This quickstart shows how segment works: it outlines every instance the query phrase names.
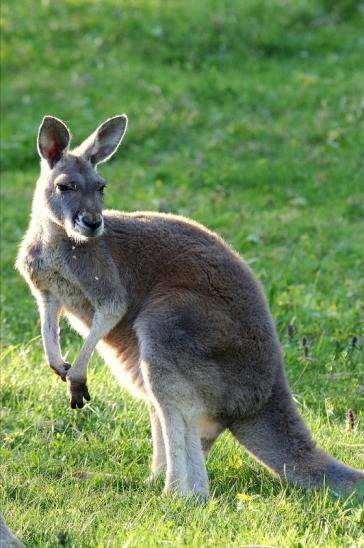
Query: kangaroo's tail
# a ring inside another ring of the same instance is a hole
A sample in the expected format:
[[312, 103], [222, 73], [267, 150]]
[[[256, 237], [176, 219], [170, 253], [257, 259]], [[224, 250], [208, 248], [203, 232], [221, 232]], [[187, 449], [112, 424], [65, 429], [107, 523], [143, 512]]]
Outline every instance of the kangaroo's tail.
[[257, 415], [247, 418], [237, 420], [229, 427], [240, 443], [258, 460], [282, 479], [287, 480], [297, 485], [312, 488], [320, 487], [326, 484], [330, 489], [343, 494], [347, 494], [356, 491], [364, 496], [364, 472], [347, 466], [332, 457], [323, 450], [317, 447], [308, 429], [299, 414], [290, 392], [287, 382], [282, 373], [274, 388], [270, 398], [263, 408]]

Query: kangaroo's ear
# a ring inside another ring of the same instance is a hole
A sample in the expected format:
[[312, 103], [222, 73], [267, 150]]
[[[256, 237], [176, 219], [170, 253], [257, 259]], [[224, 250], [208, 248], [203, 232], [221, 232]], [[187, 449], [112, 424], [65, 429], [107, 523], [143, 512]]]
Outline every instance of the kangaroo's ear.
[[66, 125], [60, 120], [51, 116], [45, 116], [42, 121], [38, 133], [37, 145], [39, 154], [42, 158], [46, 160], [51, 168], [61, 159], [69, 144], [71, 138], [70, 133]]
[[73, 151], [76, 155], [81, 156], [92, 163], [94, 166], [98, 164], [106, 161], [114, 154], [121, 142], [127, 128], [128, 119], [126, 115], [122, 114], [110, 118], [98, 127], [95, 132], [88, 137], [77, 149]]

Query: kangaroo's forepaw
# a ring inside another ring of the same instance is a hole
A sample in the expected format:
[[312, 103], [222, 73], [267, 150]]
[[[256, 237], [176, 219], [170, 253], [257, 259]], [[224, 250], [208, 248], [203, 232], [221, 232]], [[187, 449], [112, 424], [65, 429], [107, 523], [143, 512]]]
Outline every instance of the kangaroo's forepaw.
[[67, 378], [68, 395], [72, 410], [73, 409], [80, 408], [84, 408], [84, 400], [89, 401], [91, 399], [86, 382], [85, 380], [75, 380]]
[[65, 362], [64, 363], [58, 366], [49, 365], [54, 372], [56, 374], [60, 377], [62, 381], [66, 382], [66, 378], [68, 370], [71, 368], [71, 365]]

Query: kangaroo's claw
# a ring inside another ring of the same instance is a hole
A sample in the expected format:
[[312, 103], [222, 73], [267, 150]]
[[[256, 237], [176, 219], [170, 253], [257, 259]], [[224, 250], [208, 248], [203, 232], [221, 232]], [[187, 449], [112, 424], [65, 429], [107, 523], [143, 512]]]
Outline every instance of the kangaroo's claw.
[[84, 400], [89, 401], [91, 399], [86, 382], [87, 381], [73, 380], [67, 378], [68, 391], [68, 395], [72, 409], [80, 408], [84, 408]]
[[62, 365], [58, 366], [49, 365], [54, 372], [56, 374], [60, 377], [62, 381], [66, 382], [66, 378], [68, 370], [71, 368], [71, 365], [65, 362]]

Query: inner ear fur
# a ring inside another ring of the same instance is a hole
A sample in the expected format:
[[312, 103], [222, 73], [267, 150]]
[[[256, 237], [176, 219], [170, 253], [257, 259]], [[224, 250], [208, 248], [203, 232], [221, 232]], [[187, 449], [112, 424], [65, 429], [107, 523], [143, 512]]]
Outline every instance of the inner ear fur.
[[37, 142], [38, 152], [41, 157], [46, 160], [51, 168], [60, 160], [68, 148], [71, 138], [70, 132], [65, 124], [60, 120], [52, 116], [45, 116], [41, 124], [39, 129]]

